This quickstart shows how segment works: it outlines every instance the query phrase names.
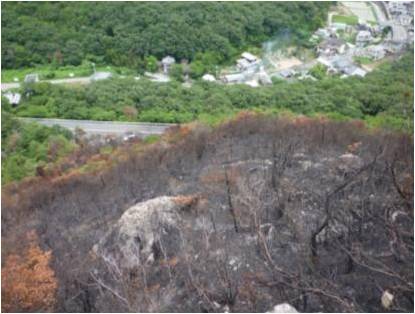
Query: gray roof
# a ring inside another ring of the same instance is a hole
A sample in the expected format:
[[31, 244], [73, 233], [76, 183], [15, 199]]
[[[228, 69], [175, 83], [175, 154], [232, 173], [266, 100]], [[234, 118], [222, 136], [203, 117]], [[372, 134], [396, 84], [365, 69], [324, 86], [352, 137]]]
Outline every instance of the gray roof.
[[175, 63], [175, 61], [174, 57], [168, 56], [167, 56], [163, 58], [161, 62], [164, 64], [170, 65]]
[[39, 81], [39, 77], [38, 74], [29, 74], [25, 76], [24, 82], [29, 83], [37, 82]]

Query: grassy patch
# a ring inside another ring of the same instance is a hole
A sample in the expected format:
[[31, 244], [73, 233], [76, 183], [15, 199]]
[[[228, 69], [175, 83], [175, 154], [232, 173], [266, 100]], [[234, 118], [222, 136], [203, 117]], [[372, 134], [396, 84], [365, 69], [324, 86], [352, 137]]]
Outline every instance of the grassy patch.
[[150, 135], [144, 138], [144, 142], [147, 144], [151, 144], [156, 142], [160, 140], [162, 138], [158, 135]]
[[360, 65], [369, 64], [373, 63], [373, 60], [369, 57], [359, 56], [361, 57], [354, 57], [353, 60]]
[[351, 16], [339, 15], [333, 15], [332, 20], [333, 22], [338, 23], [342, 23], [350, 25], [354, 25], [358, 24], [358, 17], [350, 15]]

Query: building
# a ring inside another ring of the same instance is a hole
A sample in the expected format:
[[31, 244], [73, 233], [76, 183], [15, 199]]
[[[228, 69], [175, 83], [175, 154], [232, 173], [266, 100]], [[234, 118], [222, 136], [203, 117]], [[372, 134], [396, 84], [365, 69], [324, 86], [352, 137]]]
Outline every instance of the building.
[[9, 103], [13, 106], [17, 106], [20, 103], [21, 99], [21, 94], [19, 93], [8, 92], [3, 95], [3, 96], [8, 99]]
[[29, 74], [25, 76], [24, 82], [27, 83], [35, 83], [39, 81], [39, 75], [37, 74]]
[[389, 11], [392, 15], [393, 14], [397, 15], [406, 13], [406, 8], [403, 2], [399, 1], [389, 1], [388, 4]]
[[284, 69], [286, 70], [283, 70], [278, 73], [280, 77], [285, 78], [285, 79], [288, 78], [292, 77], [297, 73], [293, 70], [289, 69]]
[[339, 30], [346, 31], [348, 27], [347, 24], [343, 23], [333, 23], [329, 26], [332, 26], [330, 27], [337, 31]]
[[216, 80], [214, 76], [210, 74], [205, 74], [202, 76], [202, 80], [211, 82], [215, 82]]
[[414, 25], [413, 24], [413, 17], [412, 17], [408, 15], [403, 15], [399, 16], [398, 20], [399, 24], [406, 26]]
[[258, 58], [252, 54], [248, 52], [243, 52], [241, 56], [245, 59], [249, 61], [251, 63], [258, 61]]
[[252, 70], [256, 70], [259, 64], [259, 59], [255, 56], [247, 52], [245, 52], [241, 54], [242, 58], [238, 59], [237, 62], [237, 68], [241, 71]]
[[327, 29], [323, 28], [321, 28], [317, 30], [314, 34], [319, 37], [325, 39], [329, 37], [330, 37], [330, 33]]
[[327, 67], [327, 68], [331, 68], [332, 66], [332, 62], [329, 60], [323, 57], [319, 57], [318, 59], [317, 57], [317, 61], [321, 64]]
[[271, 85], [272, 83], [272, 81], [270, 77], [265, 71], [263, 67], [262, 66], [258, 75], [258, 80], [260, 84], [265, 85]]
[[222, 82], [230, 84], [243, 83], [246, 79], [245, 75], [240, 73], [236, 73], [232, 74], [224, 75], [222, 78]]
[[367, 52], [368, 56], [369, 56], [375, 60], [377, 60], [381, 59], [385, 57], [387, 52], [386, 51], [385, 47], [381, 46], [383, 45], [378, 45], [376, 46], [372, 46], [368, 47]]
[[163, 72], [167, 75], [172, 65], [175, 64], [175, 60], [174, 58], [170, 56], [167, 56], [163, 58], [161, 62], [163, 68]]
[[96, 81], [108, 79], [112, 77], [112, 73], [110, 72], [95, 72], [90, 78], [91, 81]]
[[363, 44], [368, 43], [372, 40], [372, 36], [370, 31], [362, 30], [357, 33], [356, 39], [356, 43]]
[[346, 44], [342, 39], [336, 38], [328, 38], [320, 43], [317, 47], [317, 54], [320, 56], [331, 56], [344, 53], [346, 50]]
[[358, 67], [354, 65], [351, 66], [346, 68], [343, 73], [349, 76], [357, 76], [364, 77], [367, 73], [366, 71], [361, 68]]

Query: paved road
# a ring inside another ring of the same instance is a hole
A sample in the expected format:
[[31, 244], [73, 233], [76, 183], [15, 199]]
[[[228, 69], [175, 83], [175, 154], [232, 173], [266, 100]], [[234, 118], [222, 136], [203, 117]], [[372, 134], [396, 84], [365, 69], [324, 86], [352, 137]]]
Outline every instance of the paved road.
[[[49, 80], [43, 80], [39, 82], [48, 82], [52, 84], [87, 84], [91, 82], [90, 77], [78, 77], [76, 78], [59, 79]], [[1, 86], [1, 91], [5, 91], [9, 89], [16, 88], [20, 87], [20, 83], [2, 83]]]
[[168, 128], [175, 125], [173, 124], [151, 123], [136, 123], [126, 122], [104, 121], [80, 120], [56, 119], [25, 118], [20, 119], [24, 121], [34, 121], [47, 126], [59, 125], [73, 131], [78, 127], [84, 130], [87, 134], [92, 135], [96, 134], [105, 135], [117, 135], [121, 136], [128, 132], [131, 132], [139, 136], [144, 137], [150, 135], [158, 135], [163, 133]]

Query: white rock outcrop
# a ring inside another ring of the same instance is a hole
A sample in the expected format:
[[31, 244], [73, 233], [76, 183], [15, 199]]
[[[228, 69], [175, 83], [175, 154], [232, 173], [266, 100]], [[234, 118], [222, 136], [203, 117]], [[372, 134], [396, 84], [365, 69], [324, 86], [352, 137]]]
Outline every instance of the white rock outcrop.
[[294, 307], [287, 303], [284, 303], [277, 305], [270, 311], [267, 313], [298, 313], [298, 312]]
[[163, 196], [139, 203], [127, 209], [111, 230], [94, 248], [95, 253], [107, 259], [114, 260], [122, 267], [129, 268], [139, 265], [144, 262], [150, 262], [154, 260], [154, 244], [164, 236], [174, 238], [173, 233], [177, 236], [179, 231], [177, 224], [179, 217], [179, 211], [191, 206], [197, 198], [193, 196], [177, 196], [175, 197]]

